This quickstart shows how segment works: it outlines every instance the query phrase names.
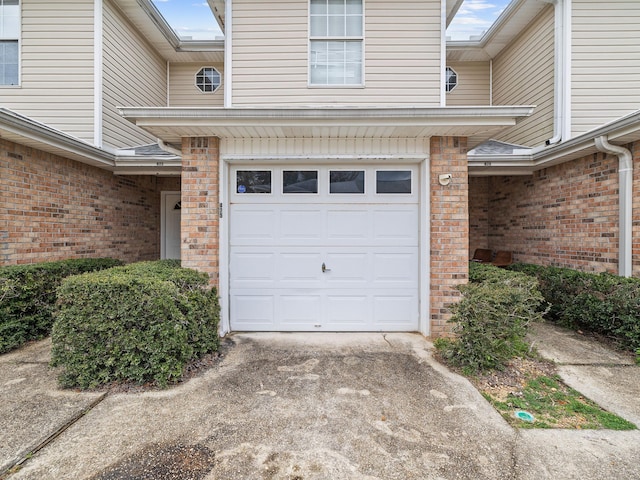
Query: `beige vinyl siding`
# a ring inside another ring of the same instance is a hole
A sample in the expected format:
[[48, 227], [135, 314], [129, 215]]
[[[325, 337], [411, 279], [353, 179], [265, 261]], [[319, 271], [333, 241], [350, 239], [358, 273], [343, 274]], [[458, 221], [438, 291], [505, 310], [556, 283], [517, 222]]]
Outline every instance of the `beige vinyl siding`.
[[104, 4], [103, 41], [103, 144], [119, 148], [155, 142], [155, 138], [121, 117], [116, 108], [120, 106], [166, 106], [166, 63], [162, 58], [113, 5], [111, 1], [107, 0]]
[[0, 87], [0, 105], [84, 140], [93, 142], [94, 111], [93, 100], [93, 46], [94, 42], [93, 25], [93, 0], [58, 1], [42, 0], [23, 0], [21, 8], [22, 22], [21, 49], [21, 83], [19, 87]]
[[[212, 63], [171, 63], [169, 67], [169, 107], [224, 107], [224, 72], [222, 64]], [[221, 74], [221, 85], [214, 93], [203, 93], [195, 86], [195, 75], [204, 67], [213, 67]]]
[[490, 66], [489, 62], [450, 62], [446, 65], [453, 69], [457, 74], [458, 85], [446, 95], [446, 102], [447, 106], [469, 106], [490, 105]]
[[604, 2], [599, 0], [573, 0], [572, 57], [572, 135], [578, 135], [615, 119], [640, 109], [640, 0], [616, 0]]
[[493, 105], [537, 105], [532, 117], [523, 120], [503, 134], [496, 136], [497, 140], [528, 146], [539, 145], [553, 136], [554, 96], [554, 9], [549, 5], [538, 17], [515, 41], [494, 59], [493, 68]]
[[404, 0], [391, 2], [380, 0], [364, 0], [365, 15], [364, 52], [364, 87], [308, 87], [308, 0], [275, 0], [268, 2], [256, 0], [233, 0], [233, 106], [262, 105], [410, 105], [437, 106], [440, 102], [440, 0]]

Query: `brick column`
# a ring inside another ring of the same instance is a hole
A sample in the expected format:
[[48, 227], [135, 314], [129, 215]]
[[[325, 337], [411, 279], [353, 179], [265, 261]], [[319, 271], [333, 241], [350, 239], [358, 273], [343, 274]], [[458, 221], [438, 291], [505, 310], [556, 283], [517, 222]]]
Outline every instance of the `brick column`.
[[182, 266], [192, 268], [208, 273], [212, 284], [218, 285], [219, 267], [219, 139], [215, 137], [208, 138], [183, 138], [182, 147], [181, 216], [181, 250]]
[[[451, 330], [451, 325], [446, 322], [452, 316], [448, 307], [459, 299], [459, 292], [455, 287], [460, 284], [466, 283], [468, 278], [469, 240], [468, 199], [468, 170], [466, 150], [466, 138], [448, 137], [432, 137], [430, 144], [430, 221], [431, 230], [430, 279], [431, 283], [430, 302], [431, 337], [446, 336]], [[451, 184], [445, 186], [439, 185], [439, 174], [452, 174]]]

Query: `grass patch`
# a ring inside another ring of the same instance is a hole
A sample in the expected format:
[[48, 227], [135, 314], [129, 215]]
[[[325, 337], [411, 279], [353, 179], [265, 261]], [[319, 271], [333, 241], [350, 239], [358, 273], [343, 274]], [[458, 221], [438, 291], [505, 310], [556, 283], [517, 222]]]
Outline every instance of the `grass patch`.
[[[607, 429], [616, 430], [630, 430], [637, 429], [635, 425], [607, 411], [575, 390], [565, 385], [553, 371], [554, 367], [549, 363], [532, 360], [514, 359], [505, 371], [478, 377], [472, 379], [481, 393], [512, 426], [519, 428]], [[533, 415], [535, 420], [530, 422], [519, 419], [515, 415], [517, 411], [524, 411]]]

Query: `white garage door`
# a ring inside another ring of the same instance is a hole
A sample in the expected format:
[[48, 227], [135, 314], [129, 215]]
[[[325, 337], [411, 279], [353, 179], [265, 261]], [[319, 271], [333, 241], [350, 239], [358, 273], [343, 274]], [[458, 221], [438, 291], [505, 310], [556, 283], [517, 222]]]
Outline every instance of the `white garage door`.
[[419, 284], [419, 203], [417, 166], [387, 168], [375, 167], [263, 167], [248, 166], [231, 168], [230, 237], [230, 313], [232, 331], [412, 331], [418, 329]]

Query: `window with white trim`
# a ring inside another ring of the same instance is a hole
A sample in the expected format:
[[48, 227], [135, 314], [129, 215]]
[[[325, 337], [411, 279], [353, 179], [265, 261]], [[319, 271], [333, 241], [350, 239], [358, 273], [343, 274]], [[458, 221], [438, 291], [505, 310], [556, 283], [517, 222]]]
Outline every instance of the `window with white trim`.
[[450, 92], [457, 86], [458, 82], [458, 74], [450, 67], [446, 67], [445, 76], [445, 88], [446, 92]]
[[212, 93], [216, 91], [219, 87], [221, 82], [221, 77], [219, 72], [213, 67], [204, 67], [200, 69], [196, 75], [195, 80], [196, 87], [204, 93]]
[[309, 85], [317, 86], [363, 85], [363, 0], [310, 0], [310, 8]]
[[19, 47], [20, 25], [20, 7], [19, 0], [0, 0], [0, 86], [13, 85], [18, 85], [19, 81]]

